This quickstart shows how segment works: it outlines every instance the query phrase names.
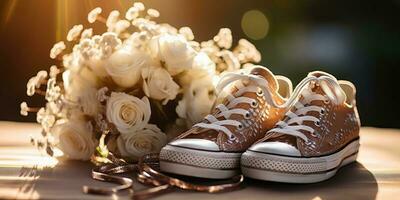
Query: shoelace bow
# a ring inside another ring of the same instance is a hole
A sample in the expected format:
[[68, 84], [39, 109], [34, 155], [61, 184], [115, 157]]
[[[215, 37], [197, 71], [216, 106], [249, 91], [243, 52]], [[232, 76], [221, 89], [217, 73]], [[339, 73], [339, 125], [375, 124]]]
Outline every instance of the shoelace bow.
[[[308, 112], [314, 111], [319, 113], [324, 114], [325, 110], [321, 106], [310, 105], [311, 101], [316, 101], [332, 102], [336, 105], [344, 102], [346, 98], [337, 81], [331, 76], [324, 75], [319, 77], [312, 76], [308, 77], [301, 82], [298, 86], [293, 93], [291, 100], [295, 100], [292, 102], [297, 102], [293, 105], [295, 112], [289, 111], [285, 114], [287, 118], [285, 121], [281, 121], [277, 123], [277, 127], [267, 132], [270, 133], [275, 132], [294, 136], [300, 138], [306, 142], [310, 139], [303, 133], [300, 131], [305, 131], [310, 132], [312, 136], [316, 136], [315, 131], [312, 127], [304, 125], [303, 124], [304, 121], [310, 121], [314, 122], [316, 126], [320, 126], [320, 119], [314, 116], [308, 115]], [[323, 95], [312, 92], [308, 86], [309, 83], [319, 84], [325, 94]], [[297, 100], [303, 95], [301, 102]]]

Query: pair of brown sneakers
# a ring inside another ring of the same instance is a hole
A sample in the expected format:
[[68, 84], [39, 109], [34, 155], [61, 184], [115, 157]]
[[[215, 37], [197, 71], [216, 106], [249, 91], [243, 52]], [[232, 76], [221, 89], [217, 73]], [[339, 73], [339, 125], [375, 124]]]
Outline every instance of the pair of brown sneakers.
[[360, 122], [356, 107], [355, 94], [355, 88], [353, 84], [347, 81], [339, 81], [330, 74], [318, 71], [312, 72], [292, 91], [292, 84], [288, 78], [275, 75], [265, 67], [255, 67], [248, 73], [229, 73], [222, 77], [217, 87], [217, 91], [224, 95], [210, 114], [197, 124], [164, 147], [160, 153], [160, 166], [162, 171], [183, 175], [205, 178], [221, 179], [229, 178], [242, 172], [245, 176], [257, 179], [280, 182], [303, 183], [318, 182], [332, 177], [340, 167], [351, 162], [355, 161], [359, 146], [359, 136]]

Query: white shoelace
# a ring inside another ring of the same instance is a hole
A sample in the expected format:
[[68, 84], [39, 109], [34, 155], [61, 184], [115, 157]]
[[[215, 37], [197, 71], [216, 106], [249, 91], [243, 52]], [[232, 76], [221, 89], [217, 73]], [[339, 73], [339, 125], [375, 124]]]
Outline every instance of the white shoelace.
[[[308, 143], [308, 137], [300, 131], [306, 131], [311, 133], [313, 136], [315, 131], [311, 126], [302, 125], [304, 121], [310, 121], [314, 122], [316, 126], [320, 126], [320, 119], [306, 114], [311, 111], [320, 112], [322, 115], [325, 111], [322, 107], [313, 105], [308, 105], [313, 101], [317, 100], [326, 102], [327, 101], [331, 101], [335, 104], [339, 104], [344, 102], [346, 97], [336, 80], [330, 76], [320, 76], [322, 77], [308, 79], [304, 82], [304, 86], [297, 91], [302, 93], [303, 99], [299, 101], [294, 105], [295, 109], [295, 112], [288, 111], [285, 115], [289, 118], [285, 121], [281, 121], [277, 123], [277, 128], [272, 129], [267, 133], [274, 132], [295, 136], [302, 139]], [[317, 94], [311, 91], [306, 85], [312, 81], [315, 81], [315, 83], [320, 85], [325, 94], [326, 95]]]
[[[220, 104], [215, 107], [220, 111], [216, 116], [208, 115], [204, 118], [210, 123], [205, 123], [203, 122], [195, 124], [194, 127], [198, 127], [220, 131], [227, 135], [229, 139], [233, 139], [234, 137], [233, 133], [229, 129], [224, 126], [226, 125], [231, 126], [235, 126], [239, 129], [243, 129], [243, 124], [237, 120], [233, 120], [229, 119], [232, 114], [237, 114], [241, 115], [246, 119], [250, 117], [250, 114], [247, 110], [239, 108], [233, 108], [238, 104], [244, 103], [249, 104], [255, 107], [259, 104], [255, 99], [247, 97], [241, 96], [245, 93], [250, 92], [256, 93], [260, 96], [264, 96], [267, 102], [268, 103], [277, 107], [282, 105], [278, 105], [273, 99], [272, 95], [269, 90], [268, 81], [261, 77], [256, 75], [250, 74], [227, 73], [222, 77], [218, 84], [216, 88], [217, 93], [219, 93], [228, 85], [238, 80], [244, 81], [248, 83], [252, 82], [256, 85], [249, 85], [238, 88], [234, 95], [230, 94], [229, 93], [227, 97], [228, 101], [228, 105]], [[224, 117], [224, 120], [219, 120], [220, 117]]]

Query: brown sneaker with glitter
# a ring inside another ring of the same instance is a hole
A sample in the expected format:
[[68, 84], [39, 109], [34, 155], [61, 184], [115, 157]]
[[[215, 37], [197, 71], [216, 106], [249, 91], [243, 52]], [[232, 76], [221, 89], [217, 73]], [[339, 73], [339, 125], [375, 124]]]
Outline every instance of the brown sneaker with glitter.
[[255, 67], [248, 73], [228, 73], [222, 77], [217, 87], [217, 92], [221, 94], [222, 90], [227, 93], [220, 102], [204, 120], [197, 124], [164, 147], [160, 153], [160, 167], [162, 171], [176, 174], [206, 178], [221, 179], [232, 177], [240, 172], [240, 158], [242, 153], [256, 141], [262, 138], [265, 132], [272, 128], [282, 118], [285, 113], [284, 104], [292, 89], [290, 80], [281, 76], [275, 76], [267, 69], [263, 67]]
[[360, 122], [356, 106], [355, 94], [356, 90], [353, 84], [347, 81], [338, 81], [332, 76], [326, 73], [317, 71], [310, 73], [308, 77], [302, 81], [293, 93], [291, 99], [298, 99], [297, 103], [286, 113], [286, 117], [281, 121], [277, 123], [275, 128], [267, 132], [264, 138], [258, 141], [243, 154], [241, 160], [241, 165], [242, 171], [245, 176], [257, 179], [280, 182], [297, 183], [309, 183], [323, 181], [333, 176], [337, 171], [341, 167], [356, 160], [359, 147], [359, 138]]

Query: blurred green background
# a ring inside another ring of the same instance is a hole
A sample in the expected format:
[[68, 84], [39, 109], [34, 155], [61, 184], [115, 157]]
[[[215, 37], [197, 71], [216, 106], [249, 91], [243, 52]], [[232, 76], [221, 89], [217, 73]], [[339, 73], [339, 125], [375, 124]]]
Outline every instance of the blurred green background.
[[[296, 84], [312, 70], [323, 70], [333, 74], [338, 78], [352, 81], [357, 87], [357, 101], [362, 124], [367, 126], [390, 127], [400, 128], [400, 95], [399, 91], [400, 37], [400, 1], [328, 1], [306, 0], [299, 1], [281, 0], [173, 0], [142, 0], [146, 7], [158, 9], [161, 14], [159, 21], [169, 23], [177, 27], [190, 26], [195, 34], [195, 40], [200, 41], [211, 39], [222, 27], [231, 28], [236, 42], [241, 38], [246, 38], [255, 44], [262, 54], [262, 64], [277, 74], [288, 76]], [[57, 63], [49, 58], [49, 51], [55, 42], [64, 39], [68, 30], [75, 24], [89, 25], [86, 19], [87, 12], [100, 5], [103, 9], [104, 16], [114, 9], [124, 12], [132, 5], [133, 1], [123, 0], [0, 0], [0, 99], [1, 105], [0, 120], [25, 121], [34, 121], [34, 116], [24, 117], [19, 116], [19, 103], [26, 100], [32, 106], [44, 104], [40, 97], [28, 98], [25, 94], [27, 80], [39, 71]], [[103, 24], [94, 24], [96, 34], [104, 31]]]

